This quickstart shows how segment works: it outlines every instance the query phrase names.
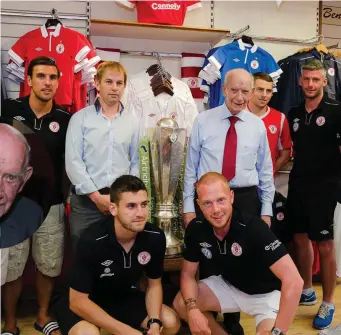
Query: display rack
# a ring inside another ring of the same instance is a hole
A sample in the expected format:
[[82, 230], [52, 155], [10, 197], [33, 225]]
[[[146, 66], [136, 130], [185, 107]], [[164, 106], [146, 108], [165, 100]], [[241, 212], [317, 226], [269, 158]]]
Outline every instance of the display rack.
[[179, 26], [174, 26], [154, 24], [149, 24], [130, 22], [105, 20], [91, 19], [90, 32], [91, 36], [96, 36], [117, 37], [139, 39], [174, 41], [192, 42], [207, 43], [211, 45], [214, 45], [221, 41], [229, 32], [229, 30], [216, 29]]

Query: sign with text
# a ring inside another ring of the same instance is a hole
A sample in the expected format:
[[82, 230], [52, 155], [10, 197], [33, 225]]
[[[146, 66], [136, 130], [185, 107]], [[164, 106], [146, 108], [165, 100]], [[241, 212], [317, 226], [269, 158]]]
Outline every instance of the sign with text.
[[335, 25], [341, 25], [341, 7], [325, 6], [323, 6], [322, 9], [322, 24]]

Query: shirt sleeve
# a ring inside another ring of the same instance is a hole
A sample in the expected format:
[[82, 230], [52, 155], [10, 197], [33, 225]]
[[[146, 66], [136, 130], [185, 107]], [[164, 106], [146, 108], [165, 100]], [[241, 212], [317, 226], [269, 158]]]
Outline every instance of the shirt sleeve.
[[190, 262], [199, 262], [200, 260], [200, 247], [198, 241], [198, 233], [196, 228], [198, 227], [199, 223], [195, 222], [197, 221], [193, 219], [187, 227], [185, 232], [184, 243], [184, 250], [183, 255], [184, 259]]
[[273, 168], [270, 150], [266, 133], [266, 129], [263, 123], [261, 123], [261, 135], [260, 144], [258, 150], [256, 168], [258, 172], [259, 180], [260, 197], [262, 206], [261, 211], [261, 215], [272, 216], [272, 205], [275, 193], [275, 189], [273, 177]]
[[139, 151], [140, 133], [140, 129], [139, 122], [135, 121], [131, 121], [136, 123], [135, 129], [132, 136], [131, 141], [129, 148], [130, 164], [130, 174], [139, 177], [140, 173], [139, 164]]
[[23, 65], [24, 64], [27, 50], [27, 45], [26, 41], [27, 39], [27, 35], [24, 35], [14, 44], [8, 52], [9, 57], [19, 66]]
[[281, 123], [281, 129], [279, 143], [278, 149], [280, 150], [291, 149], [292, 144], [289, 126], [288, 123], [288, 121], [285, 115], [282, 112], [281, 118], [282, 116]]
[[202, 6], [201, 1], [199, 0], [195, 1], [187, 1], [186, 4], [187, 9], [186, 7], [187, 12], [194, 10], [198, 8], [201, 8]]
[[92, 249], [89, 245], [89, 241], [84, 240], [80, 239], [78, 243], [77, 248], [74, 259], [69, 276], [70, 276], [70, 288], [80, 292], [89, 294], [91, 293], [95, 276], [94, 266], [91, 261], [92, 255], [91, 256]]
[[83, 156], [84, 139], [83, 132], [83, 117], [82, 112], [78, 112], [73, 115], [69, 123], [66, 136], [65, 159], [65, 165], [67, 174], [71, 182], [76, 188], [76, 193], [80, 195], [89, 194], [98, 190], [98, 189], [92, 180], [87, 172], [87, 169], [84, 162], [82, 158]]
[[200, 146], [199, 123], [199, 114], [194, 121], [190, 138], [187, 150], [186, 161], [183, 196], [184, 200], [184, 213], [195, 212], [194, 198], [195, 188], [195, 184], [197, 181], [197, 175], [200, 157]]
[[224, 51], [223, 47], [219, 47], [208, 59], [208, 61], [219, 70], [221, 69], [226, 60], [226, 55]]
[[189, 91], [189, 96], [186, 102], [185, 112], [185, 116], [186, 136], [189, 137], [190, 137], [192, 129], [192, 126], [196, 117], [197, 117], [198, 113], [197, 105], [196, 105], [194, 100], [190, 92]]
[[250, 244], [254, 246], [254, 252], [258, 254], [260, 259], [261, 259], [265, 266], [270, 267], [288, 253], [281, 241], [277, 238], [271, 230], [269, 226], [261, 220], [257, 220], [257, 222], [253, 222], [252, 228], [249, 233], [250, 239]]
[[148, 278], [153, 279], [157, 279], [162, 277], [164, 269], [164, 257], [166, 250], [166, 240], [164, 232], [161, 232], [159, 235], [155, 234], [159, 238], [154, 243], [154, 249], [152, 253], [150, 262], [147, 265], [146, 270], [146, 274]]

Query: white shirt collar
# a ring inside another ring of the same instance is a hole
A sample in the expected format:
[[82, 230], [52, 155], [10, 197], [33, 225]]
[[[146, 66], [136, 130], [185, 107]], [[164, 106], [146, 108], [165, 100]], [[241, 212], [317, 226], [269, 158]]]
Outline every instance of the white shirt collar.
[[237, 41], [239, 45], [240, 50], [244, 51], [246, 48], [246, 46], [250, 46], [251, 48], [250, 47], [250, 51], [253, 53], [257, 51], [258, 47], [255, 43], [252, 47], [251, 46], [252, 45], [246, 44], [241, 40], [243, 39], [238, 39]]
[[[58, 37], [59, 36], [62, 25], [59, 22], [52, 33], [51, 31], [51, 35], [55, 37]], [[47, 29], [45, 25], [43, 25], [40, 27], [41, 31], [42, 37], [46, 38], [49, 34]]]

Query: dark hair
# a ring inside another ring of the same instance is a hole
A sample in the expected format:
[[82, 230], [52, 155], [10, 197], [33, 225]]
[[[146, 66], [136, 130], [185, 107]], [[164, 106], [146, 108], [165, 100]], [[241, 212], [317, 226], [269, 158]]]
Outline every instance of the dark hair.
[[32, 78], [33, 72], [33, 68], [36, 66], [40, 65], [53, 66], [57, 69], [58, 77], [59, 79], [60, 75], [60, 71], [54, 59], [49, 57], [43, 56], [33, 59], [28, 66], [27, 75]]
[[254, 82], [258, 79], [264, 80], [264, 81], [268, 82], [273, 83], [273, 79], [269, 74], [262, 72], [257, 72], [253, 74], [253, 78]]
[[121, 175], [123, 176], [118, 177], [111, 186], [110, 189], [110, 201], [113, 203], [118, 204], [119, 200], [120, 200], [120, 196], [122, 193], [129, 192], [137, 193], [137, 192], [142, 190], [147, 192], [146, 186], [145, 185], [142, 180], [135, 176], [129, 175]]

